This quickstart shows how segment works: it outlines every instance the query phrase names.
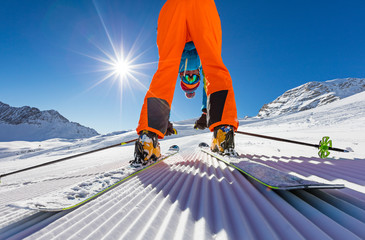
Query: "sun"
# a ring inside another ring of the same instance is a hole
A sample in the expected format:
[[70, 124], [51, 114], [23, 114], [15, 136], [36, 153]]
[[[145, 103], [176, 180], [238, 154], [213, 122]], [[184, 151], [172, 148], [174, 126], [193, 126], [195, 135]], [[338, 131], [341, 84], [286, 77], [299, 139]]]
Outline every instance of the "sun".
[[113, 71], [115, 75], [121, 79], [122, 79], [129, 75], [131, 72], [132, 67], [130, 63], [124, 59], [119, 59], [114, 63], [112, 65]]

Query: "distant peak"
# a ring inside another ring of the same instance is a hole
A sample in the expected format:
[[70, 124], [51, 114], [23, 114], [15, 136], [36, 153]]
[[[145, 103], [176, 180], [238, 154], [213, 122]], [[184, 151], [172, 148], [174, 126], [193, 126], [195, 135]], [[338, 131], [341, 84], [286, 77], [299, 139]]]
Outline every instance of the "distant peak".
[[91, 137], [99, 134], [94, 129], [82, 126], [79, 123], [71, 122], [57, 111], [55, 110], [49, 110], [41, 111], [37, 108], [28, 106], [18, 107], [11, 107], [11, 106], [0, 101], [0, 141], [21, 140], [43, 140], [53, 138], [69, 138], [67, 139]]
[[287, 91], [270, 103], [264, 105], [260, 110], [257, 117], [270, 117], [284, 114], [297, 112], [306, 110], [321, 106], [356, 94], [365, 90], [365, 78], [341, 78], [337, 79], [329, 80], [322, 82], [315, 81], [309, 82]]

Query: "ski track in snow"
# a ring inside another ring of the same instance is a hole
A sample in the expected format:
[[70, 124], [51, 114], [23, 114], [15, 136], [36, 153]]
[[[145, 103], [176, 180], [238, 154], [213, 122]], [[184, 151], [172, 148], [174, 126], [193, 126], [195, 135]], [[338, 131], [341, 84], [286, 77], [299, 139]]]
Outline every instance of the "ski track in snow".
[[[345, 184], [347, 188], [339, 190], [273, 191], [245, 177], [237, 171], [201, 152], [196, 146], [201, 142], [210, 142], [211, 133], [192, 129], [193, 119], [176, 123], [179, 135], [160, 141], [163, 152], [172, 144], [179, 144], [181, 152], [131, 179], [96, 199], [72, 211], [56, 213], [41, 213], [21, 208], [10, 207], [9, 204], [44, 197], [53, 192], [67, 193], [74, 186], [79, 186], [76, 192], [90, 193], [88, 181], [107, 172], [120, 168], [130, 160], [134, 150], [134, 145], [117, 147], [4, 178], [0, 186], [0, 239], [12, 236], [16, 239], [26, 237], [30, 239], [87, 239], [114, 238], [201, 239], [237, 239], [244, 236], [250, 239], [296, 239], [300, 238], [315, 239], [365, 239], [365, 213], [365, 135], [365, 92], [315, 109], [268, 119], [249, 118], [241, 121], [239, 130], [274, 136], [312, 143], [317, 143], [325, 134], [332, 138], [334, 147], [344, 148], [349, 147], [355, 152], [345, 153], [332, 152], [329, 159], [318, 158], [316, 149], [292, 144], [278, 142], [236, 134], [236, 150], [247, 158], [312, 181], [320, 180], [330, 183]], [[42, 142], [10, 142], [0, 143], [0, 172], [4, 173], [86, 151], [110, 145], [137, 137], [134, 132], [112, 134], [81, 140], [50, 140]], [[18, 145], [27, 146], [25, 150]]]

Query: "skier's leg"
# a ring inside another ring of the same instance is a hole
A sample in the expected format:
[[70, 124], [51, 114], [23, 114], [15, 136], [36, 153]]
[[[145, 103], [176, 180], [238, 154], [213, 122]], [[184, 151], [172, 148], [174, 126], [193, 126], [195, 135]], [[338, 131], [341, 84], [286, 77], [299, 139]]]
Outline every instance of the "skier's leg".
[[216, 126], [223, 125], [230, 125], [237, 129], [238, 125], [236, 105], [234, 95], [231, 78], [229, 73], [222, 60], [221, 54], [222, 36], [220, 19], [214, 2], [213, 0], [191, 0], [190, 14], [187, 19], [188, 25], [188, 30], [193, 41], [197, 49], [197, 51], [201, 59], [207, 83], [206, 87], [208, 99], [207, 101], [208, 115], [208, 127], [212, 132]]
[[145, 97], [141, 112], [137, 133], [146, 130], [156, 133], [159, 138], [163, 138], [166, 131], [177, 78], [181, 56], [185, 45], [187, 32], [186, 28], [185, 11], [185, 6], [180, 1], [172, 0], [168, 0], [163, 7], [158, 20], [157, 39], [157, 43], [159, 50], [159, 60], [158, 69], [152, 80], [148, 91]]

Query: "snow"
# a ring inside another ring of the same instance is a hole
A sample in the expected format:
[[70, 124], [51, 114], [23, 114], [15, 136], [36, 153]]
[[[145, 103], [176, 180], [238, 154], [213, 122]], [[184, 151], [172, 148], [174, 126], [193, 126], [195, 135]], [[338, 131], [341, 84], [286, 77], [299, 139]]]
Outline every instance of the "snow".
[[[348, 153], [332, 152], [327, 160], [319, 159], [314, 148], [236, 134], [236, 150], [248, 158], [311, 181], [321, 180], [330, 183], [345, 184], [346, 189], [321, 191], [271, 191], [246, 179], [236, 171], [197, 150], [197, 144], [203, 141], [210, 143], [211, 132], [192, 129], [194, 120], [173, 123], [180, 134], [160, 140], [162, 151], [167, 150], [170, 145], [178, 144], [182, 152], [164, 162], [91, 202], [70, 212], [44, 216], [33, 210], [10, 207], [9, 204], [44, 197], [53, 192], [68, 194], [67, 189], [76, 184], [79, 192], [88, 193], [88, 181], [109, 171], [118, 171], [132, 158], [134, 149], [133, 144], [110, 149], [3, 178], [0, 187], [0, 238], [10, 229], [15, 229], [29, 218], [36, 222], [32, 216], [43, 216], [45, 220], [22, 230], [16, 235], [32, 239], [43, 238], [139, 238], [150, 236], [154, 238], [240, 238], [244, 233], [249, 238], [344, 238], [348, 239], [365, 237], [363, 230], [365, 226], [365, 180], [363, 176], [365, 164], [365, 91], [325, 105], [305, 111], [262, 119], [256, 117], [240, 120], [239, 130], [317, 144], [323, 136], [330, 136], [334, 147], [353, 149]], [[0, 174], [125, 141], [136, 137], [135, 131], [130, 131], [74, 140], [66, 139], [53, 139], [35, 142], [0, 142]]]

